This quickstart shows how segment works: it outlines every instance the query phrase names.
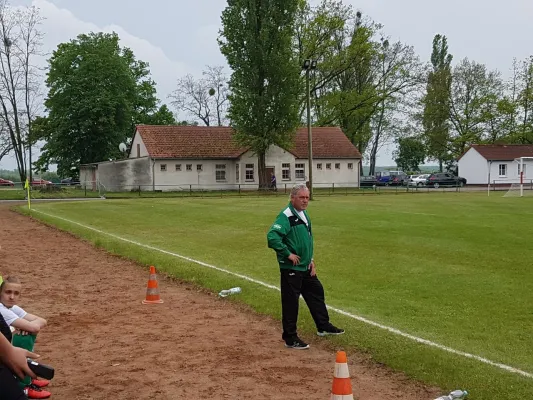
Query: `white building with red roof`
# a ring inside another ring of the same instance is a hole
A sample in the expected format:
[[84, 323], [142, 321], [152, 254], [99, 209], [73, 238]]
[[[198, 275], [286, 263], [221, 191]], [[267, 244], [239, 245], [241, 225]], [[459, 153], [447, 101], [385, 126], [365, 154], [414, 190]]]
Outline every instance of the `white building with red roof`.
[[[522, 157], [533, 157], [533, 145], [503, 144], [473, 144], [461, 157], [458, 161], [458, 171], [460, 176], [466, 178], [468, 184], [487, 185], [487, 184], [504, 185], [520, 182], [520, 164], [516, 160]], [[525, 183], [531, 183], [533, 180], [533, 159], [524, 163], [524, 175]]]
[[[158, 190], [162, 191], [181, 190], [257, 189], [259, 181], [257, 156], [248, 148], [241, 146], [233, 140], [233, 128], [227, 127], [138, 125], [126, 159], [84, 165], [80, 167], [80, 181], [98, 182], [104, 185], [108, 191], [139, 190]], [[313, 143], [313, 187], [354, 187], [358, 186], [361, 164], [361, 155], [339, 127], [314, 127], [312, 131]], [[302, 182], [306, 182], [308, 175], [308, 141], [307, 128], [301, 128], [296, 131], [293, 147], [285, 149], [272, 145], [266, 155], [267, 175], [273, 172], [276, 177], [278, 190]]]

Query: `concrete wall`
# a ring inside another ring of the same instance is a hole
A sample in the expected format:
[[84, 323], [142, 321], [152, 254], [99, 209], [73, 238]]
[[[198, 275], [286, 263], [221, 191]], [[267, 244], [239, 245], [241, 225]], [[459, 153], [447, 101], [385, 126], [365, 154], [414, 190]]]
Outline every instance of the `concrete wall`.
[[139, 186], [143, 190], [152, 190], [152, 177], [151, 160], [146, 157], [143, 158], [131, 159], [100, 163], [98, 165], [96, 176], [98, 183], [104, 186], [105, 191], [123, 191], [138, 190]]

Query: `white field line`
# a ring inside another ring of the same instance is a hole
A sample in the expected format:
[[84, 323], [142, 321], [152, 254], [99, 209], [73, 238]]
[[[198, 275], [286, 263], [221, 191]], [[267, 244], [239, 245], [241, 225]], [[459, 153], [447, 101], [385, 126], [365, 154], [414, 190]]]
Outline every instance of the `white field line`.
[[[507, 371], [516, 374], [533, 379], [533, 374], [504, 364], [492, 361], [483, 357], [461, 351], [412, 335], [391, 327], [377, 323], [368, 319], [345, 311], [331, 306], [327, 306], [328, 309], [337, 313], [389, 332], [428, 346], [434, 347], [447, 352], [475, 360]], [[278, 287], [252, 278], [245, 275], [240, 274], [197, 260], [175, 253], [121, 237], [68, 219], [33, 209], [33, 211], [41, 214], [67, 222], [112, 238], [151, 250], [186, 260], [187, 261], [231, 275], [267, 288], [279, 291]]]

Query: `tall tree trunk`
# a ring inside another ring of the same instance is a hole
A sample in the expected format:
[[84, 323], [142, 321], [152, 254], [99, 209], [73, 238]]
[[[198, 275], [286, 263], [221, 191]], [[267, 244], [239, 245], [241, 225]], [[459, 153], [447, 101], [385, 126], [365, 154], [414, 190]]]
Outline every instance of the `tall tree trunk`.
[[258, 163], [258, 171], [259, 185], [259, 189], [267, 189], [268, 187], [269, 182], [267, 174], [266, 165], [266, 153], [267, 152], [263, 151], [258, 154], [257, 153]]

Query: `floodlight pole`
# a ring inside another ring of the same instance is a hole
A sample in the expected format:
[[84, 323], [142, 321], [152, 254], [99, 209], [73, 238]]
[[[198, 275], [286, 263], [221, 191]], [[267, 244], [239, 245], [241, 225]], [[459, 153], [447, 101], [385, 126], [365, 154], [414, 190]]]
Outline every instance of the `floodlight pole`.
[[308, 145], [308, 169], [309, 194], [310, 200], [313, 200], [313, 161], [312, 138], [311, 116], [310, 93], [310, 71], [316, 69], [317, 61], [315, 60], [305, 59], [302, 68], [306, 73], [306, 92], [307, 114]]

